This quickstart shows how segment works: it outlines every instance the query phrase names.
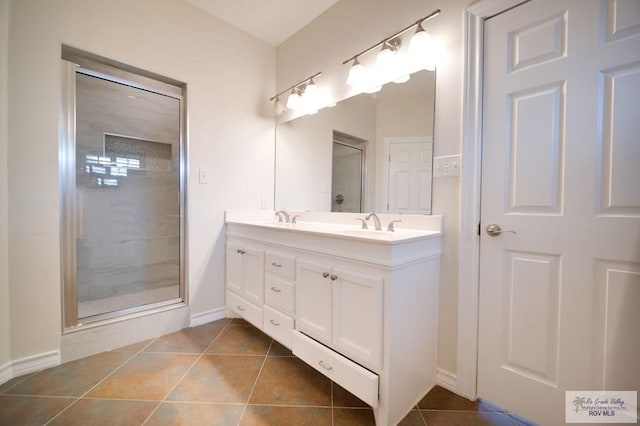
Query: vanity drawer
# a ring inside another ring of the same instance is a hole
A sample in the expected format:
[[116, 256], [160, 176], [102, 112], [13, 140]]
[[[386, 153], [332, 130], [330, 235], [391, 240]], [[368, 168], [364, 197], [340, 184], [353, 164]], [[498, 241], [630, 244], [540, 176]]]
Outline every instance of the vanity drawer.
[[286, 347], [290, 349], [292, 342], [292, 334], [294, 327], [294, 320], [293, 318], [274, 309], [266, 305], [264, 307], [264, 329], [263, 331]]
[[227, 307], [235, 313], [249, 322], [258, 328], [263, 329], [263, 309], [251, 303], [231, 292], [227, 291], [226, 293], [227, 301]]
[[267, 252], [265, 258], [266, 272], [278, 275], [287, 279], [295, 280], [295, 257], [288, 255], [279, 253]]
[[295, 355], [320, 372], [374, 408], [378, 407], [378, 376], [332, 350], [319, 343], [294, 329], [292, 339], [292, 350]]
[[265, 301], [270, 304], [279, 308], [293, 315], [295, 312], [295, 283], [287, 281], [268, 275], [265, 278]]

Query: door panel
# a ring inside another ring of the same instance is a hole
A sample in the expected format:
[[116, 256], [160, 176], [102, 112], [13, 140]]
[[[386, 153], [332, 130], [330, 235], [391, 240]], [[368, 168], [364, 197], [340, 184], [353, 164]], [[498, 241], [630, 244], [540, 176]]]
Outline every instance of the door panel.
[[[542, 1], [534, 0], [485, 21], [481, 219], [478, 395], [544, 425], [564, 423], [565, 390], [636, 390], [640, 381], [640, 334], [634, 331], [640, 322], [636, 307], [640, 298], [640, 124], [640, 1]], [[499, 224], [507, 232], [491, 237], [483, 229], [490, 224]]]
[[333, 344], [335, 348], [350, 358], [372, 369], [381, 369], [382, 316], [383, 308], [382, 303], [383, 277], [356, 273], [335, 267], [334, 274], [336, 278], [333, 282]]
[[388, 211], [395, 213], [420, 214], [431, 214], [431, 187], [432, 165], [432, 145], [426, 140], [419, 142], [394, 142], [389, 144], [389, 178]]
[[331, 344], [332, 338], [332, 312], [331, 308], [332, 300], [332, 281], [328, 278], [331, 271], [331, 266], [313, 262], [303, 261], [298, 261], [297, 275], [298, 279], [296, 287], [296, 328], [306, 334], [328, 344]]
[[243, 260], [243, 275], [242, 279], [243, 283], [243, 293], [247, 298], [248, 300], [262, 306], [264, 299], [264, 254], [262, 250], [260, 250], [245, 248], [242, 256]]

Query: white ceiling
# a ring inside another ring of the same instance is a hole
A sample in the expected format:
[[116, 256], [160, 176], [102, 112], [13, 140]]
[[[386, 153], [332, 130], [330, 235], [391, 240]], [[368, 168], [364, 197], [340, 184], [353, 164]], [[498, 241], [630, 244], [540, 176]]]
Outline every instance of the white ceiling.
[[276, 47], [339, 0], [187, 0], [192, 4], [210, 14], [230, 24], [235, 26]]

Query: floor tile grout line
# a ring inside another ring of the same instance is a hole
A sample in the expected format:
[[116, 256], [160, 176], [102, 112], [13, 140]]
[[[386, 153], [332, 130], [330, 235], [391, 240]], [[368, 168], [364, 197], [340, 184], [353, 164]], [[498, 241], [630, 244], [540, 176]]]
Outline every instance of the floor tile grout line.
[[[292, 408], [316, 408], [331, 409], [331, 405], [315, 405], [293, 404], [284, 404], [254, 403], [247, 403], [246, 406], [263, 407], [269, 407]], [[340, 407], [343, 408], [350, 409], [367, 410], [363, 407]]]
[[9, 391], [15, 387], [19, 385], [28, 379], [44, 370], [40, 370], [35, 372], [34, 372], [24, 375], [21, 380], [17, 382], [0, 392], [0, 395], [5, 395]]
[[331, 389], [330, 387], [331, 395], [331, 425], [334, 426], [335, 422], [334, 415], [334, 384], [333, 380], [330, 381], [331, 385]]
[[[136, 352], [135, 352], [125, 360], [117, 367], [107, 374], [100, 380], [94, 385], [86, 391], [80, 396], [73, 396], [70, 398], [76, 398], [73, 402], [59, 412], [45, 423], [45, 425], [50, 423], [60, 416], [69, 409], [76, 404], [82, 399], [90, 392], [102, 383], [108, 378], [121, 368], [145, 349], [149, 345], [147, 345]], [[158, 338], [158, 336], [148, 343], [150, 344]]]
[[424, 416], [421, 409], [420, 410], [419, 405], [416, 405], [418, 413], [423, 422], [424, 425], [426, 426], [427, 424], [426, 418]]
[[250, 401], [253, 394], [258, 381], [260, 377], [269, 355], [268, 355], [274, 343], [274, 339], [271, 339], [270, 344], [264, 356], [264, 358], [255, 380], [248, 397], [237, 423], [239, 425], [243, 418], [245, 414]]
[[[80, 398], [86, 397], [85, 396], [97, 387], [119, 370], [125, 365], [129, 363], [132, 359], [141, 354], [148, 345], [138, 351], [134, 353], [130, 356], [117, 367], [107, 374], [93, 386], [81, 395]], [[158, 338], [157, 336], [153, 341], [157, 340]]]
[[145, 425], [157, 411], [162, 404], [165, 403], [168, 397], [176, 388], [181, 382], [189, 373], [198, 362], [206, 353], [207, 350], [229, 326], [230, 320], [216, 335], [208, 345], [201, 351], [199, 355], [192, 364], [165, 395], [162, 400], [160, 400], [155, 408], [153, 409], [142, 423], [142, 425]]
[[71, 407], [75, 405], [76, 403], [82, 399], [82, 397], [75, 397], [75, 400], [72, 402], [70, 404], [60, 411], [54, 416], [44, 423], [45, 426], [49, 424], [64, 413], [65, 412]]

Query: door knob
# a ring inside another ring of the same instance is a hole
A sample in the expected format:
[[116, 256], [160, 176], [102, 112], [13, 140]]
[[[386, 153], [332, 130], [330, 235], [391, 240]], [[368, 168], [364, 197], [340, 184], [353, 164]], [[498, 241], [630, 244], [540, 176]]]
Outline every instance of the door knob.
[[512, 230], [502, 230], [500, 226], [496, 224], [491, 224], [486, 227], [486, 231], [488, 235], [494, 237], [498, 236], [503, 233], [508, 232], [515, 234], [517, 234], [517, 232]]

